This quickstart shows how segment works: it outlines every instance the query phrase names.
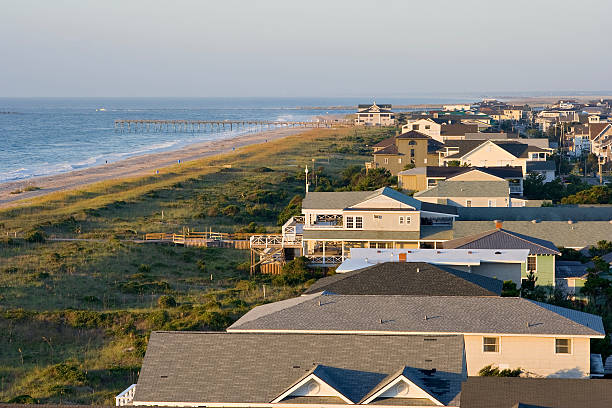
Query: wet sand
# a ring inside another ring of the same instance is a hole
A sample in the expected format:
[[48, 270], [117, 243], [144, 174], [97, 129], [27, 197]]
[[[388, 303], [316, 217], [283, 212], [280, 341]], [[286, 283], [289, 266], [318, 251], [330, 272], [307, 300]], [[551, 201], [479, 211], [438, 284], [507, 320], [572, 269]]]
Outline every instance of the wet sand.
[[[86, 185], [102, 181], [152, 174], [157, 170], [175, 164], [179, 161], [186, 162], [223, 153], [229, 152], [243, 146], [262, 143], [306, 131], [309, 129], [297, 128], [271, 130], [244, 135], [233, 138], [206, 142], [195, 144], [176, 150], [138, 156], [100, 166], [93, 167], [49, 176], [30, 178], [30, 179], [4, 183], [0, 184], [0, 208], [14, 206], [16, 201], [45, 195], [53, 192], [77, 189]], [[29, 187], [38, 187], [40, 190], [27, 191], [17, 194], [10, 193]]]

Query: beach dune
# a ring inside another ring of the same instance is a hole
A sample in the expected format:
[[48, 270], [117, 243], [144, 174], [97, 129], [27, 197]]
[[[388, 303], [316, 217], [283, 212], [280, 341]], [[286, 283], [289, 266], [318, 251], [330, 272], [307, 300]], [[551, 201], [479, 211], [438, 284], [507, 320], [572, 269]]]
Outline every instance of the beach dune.
[[[233, 138], [211, 141], [190, 145], [177, 150], [132, 157], [127, 159], [99, 166], [48, 176], [33, 178], [0, 184], [0, 209], [21, 204], [20, 200], [42, 196], [53, 192], [77, 189], [86, 185], [102, 181], [152, 174], [159, 169], [182, 162], [186, 162], [218, 154], [229, 152], [240, 147], [255, 144], [263, 143], [306, 131], [304, 129], [294, 128], [272, 130], [239, 136]], [[26, 187], [37, 187], [37, 190], [26, 191]], [[15, 191], [23, 191], [16, 195]]]

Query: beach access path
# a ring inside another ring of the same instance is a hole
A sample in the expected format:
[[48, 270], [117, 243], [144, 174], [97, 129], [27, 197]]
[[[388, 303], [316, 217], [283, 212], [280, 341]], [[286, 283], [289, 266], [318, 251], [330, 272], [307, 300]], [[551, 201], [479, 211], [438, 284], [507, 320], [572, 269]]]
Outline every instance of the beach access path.
[[[0, 209], [27, 203], [18, 201], [41, 196], [54, 192], [72, 190], [94, 183], [98, 182], [144, 175], [153, 175], [156, 170], [176, 164], [180, 159], [181, 163], [219, 154], [226, 153], [243, 146], [262, 143], [307, 131], [307, 129], [299, 128], [284, 128], [243, 135], [231, 138], [210, 141], [191, 145], [175, 150], [136, 156], [123, 160], [102, 165], [59, 174], [4, 183], [0, 184]], [[24, 191], [28, 187], [37, 187], [39, 190]], [[23, 190], [18, 194], [12, 194], [12, 192]]]

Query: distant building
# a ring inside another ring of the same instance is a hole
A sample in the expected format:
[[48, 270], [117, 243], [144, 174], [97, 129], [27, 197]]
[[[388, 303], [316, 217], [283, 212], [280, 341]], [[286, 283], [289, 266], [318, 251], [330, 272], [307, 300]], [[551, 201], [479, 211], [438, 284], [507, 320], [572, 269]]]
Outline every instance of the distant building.
[[424, 134], [436, 140], [441, 141], [440, 138], [441, 125], [433, 120], [429, 118], [423, 118], [417, 119], [409, 120], [406, 124], [402, 126], [402, 134], [407, 133], [411, 131], [416, 131]]
[[428, 136], [418, 131], [410, 131], [391, 138], [386, 139], [373, 146], [373, 161], [366, 163], [366, 169], [379, 168], [383, 168], [387, 169], [394, 175], [396, 175], [408, 166], [420, 167], [430, 165], [437, 165], [438, 157], [437, 151], [442, 145]]
[[395, 123], [395, 115], [392, 109], [392, 104], [382, 104], [378, 105], [375, 101], [372, 105], [362, 104], [358, 105], [358, 111], [356, 115], [355, 124], [359, 126], [393, 126]]

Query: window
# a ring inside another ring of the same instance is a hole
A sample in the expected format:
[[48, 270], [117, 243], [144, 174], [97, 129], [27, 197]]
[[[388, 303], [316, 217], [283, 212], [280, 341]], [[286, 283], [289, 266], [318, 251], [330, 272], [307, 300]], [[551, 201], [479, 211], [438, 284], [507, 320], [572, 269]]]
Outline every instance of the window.
[[406, 216], [405, 218], [406, 224], [410, 224], [411, 222], [411, 218], [410, 216]]
[[399, 218], [399, 224], [402, 225], [404, 224], [404, 218], [405, 217], [401, 216]]
[[419, 126], [418, 124], [414, 124], [412, 127], [413, 130], [419, 130]]
[[488, 207], [495, 207], [495, 205], [496, 201], [494, 200], [488, 200]]
[[375, 220], [379, 219], [377, 220], [382, 220], [383, 216], [382, 218], [382, 215], [375, 215], [377, 214], [373, 215], [373, 217]]
[[402, 158], [398, 158], [398, 163], [401, 164], [402, 162]]
[[555, 339], [555, 353], [558, 354], [571, 354], [571, 339]]
[[499, 337], [483, 337], [483, 352], [499, 352]]
[[410, 140], [408, 144], [411, 145], [416, 145], [417, 143], [416, 141], [412, 140]]
[[537, 264], [537, 260], [536, 256], [530, 255], [529, 257], [528, 255], [527, 270], [529, 272], [535, 272], [536, 270]]
[[470, 200], [466, 200], [466, 207], [471, 207], [472, 205], [472, 201]]
[[384, 158], [384, 164], [388, 164], [389, 163], [389, 159], [388, 158]]
[[352, 217], [346, 217], [346, 227], [347, 229], [351, 229], [354, 228], [354, 218]]
[[357, 217], [355, 217], [355, 227], [356, 229], [360, 229], [363, 228], [363, 217], [359, 216]]
[[425, 125], [425, 129], [428, 130], [432, 127], [429, 125]]
[[415, 153], [414, 149], [410, 149], [410, 157], [413, 158], [414, 158], [415, 154]]

